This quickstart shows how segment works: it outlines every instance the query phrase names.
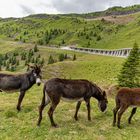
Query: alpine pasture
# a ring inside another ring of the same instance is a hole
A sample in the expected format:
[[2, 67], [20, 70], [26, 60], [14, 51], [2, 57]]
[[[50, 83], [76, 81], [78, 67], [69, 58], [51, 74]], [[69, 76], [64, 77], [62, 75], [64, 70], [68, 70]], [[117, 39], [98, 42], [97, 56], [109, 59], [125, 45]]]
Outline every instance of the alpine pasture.
[[[117, 85], [117, 77], [124, 62], [125, 58], [95, 55], [65, 50], [60, 50], [60, 46], [75, 45], [82, 47], [109, 49], [128, 48], [132, 48], [135, 41], [140, 45], [140, 35], [139, 31], [140, 27], [140, 12], [125, 15], [113, 16], [109, 18], [103, 12], [99, 17], [95, 14], [79, 15], [33, 15], [23, 18], [17, 19], [13, 18], [5, 19], [0, 19], [0, 48], [1, 72], [10, 73], [21, 73], [26, 72], [27, 68], [26, 64], [29, 63], [33, 64], [36, 63], [43, 63], [42, 75], [43, 81], [55, 77], [70, 79], [86, 79], [95, 83], [106, 90], [108, 98], [108, 108], [106, 113], [100, 112], [95, 98], [91, 99], [91, 121], [88, 121], [87, 116], [87, 110], [84, 102], [83, 102], [78, 114], [79, 120], [75, 121], [73, 117], [75, 112], [76, 103], [68, 103], [61, 101], [61, 102], [56, 109], [54, 117], [60, 128], [51, 128], [49, 118], [47, 113], [49, 106], [44, 109], [43, 114], [43, 119], [40, 127], [37, 126], [38, 114], [38, 106], [40, 105], [43, 94], [43, 82], [39, 88], [36, 84], [27, 91], [22, 103], [22, 108], [20, 112], [16, 111], [16, 106], [19, 93], [17, 92], [11, 94], [3, 92], [0, 92], [0, 140], [11, 140], [15, 139], [20, 140], [24, 139], [29, 140], [35, 139], [36, 140], [66, 140], [77, 140], [86, 139], [91, 140], [95, 139], [100, 140], [125, 140], [139, 139], [140, 123], [140, 113], [139, 109], [132, 120], [132, 124], [128, 124], [127, 118], [130, 114], [131, 108], [126, 111], [122, 118], [122, 130], [112, 126], [113, 118], [113, 113], [112, 111], [115, 105], [114, 95], [116, 94], [115, 86]], [[139, 6], [133, 6], [128, 8], [116, 10], [128, 11], [135, 11]], [[68, 55], [66, 59], [62, 61], [59, 61], [60, 54]], [[15, 68], [9, 68], [14, 59], [19, 62], [14, 64]], [[53, 64], [47, 64], [51, 55], [54, 60]], [[35, 47], [37, 43], [38, 50], [37, 52], [33, 51]], [[73, 55], [77, 56], [75, 60], [73, 60]], [[5, 54], [9, 54], [7, 58], [5, 58]], [[113, 8], [108, 11], [113, 12]], [[93, 19], [94, 15], [98, 19]], [[24, 58], [24, 53], [27, 58]]]

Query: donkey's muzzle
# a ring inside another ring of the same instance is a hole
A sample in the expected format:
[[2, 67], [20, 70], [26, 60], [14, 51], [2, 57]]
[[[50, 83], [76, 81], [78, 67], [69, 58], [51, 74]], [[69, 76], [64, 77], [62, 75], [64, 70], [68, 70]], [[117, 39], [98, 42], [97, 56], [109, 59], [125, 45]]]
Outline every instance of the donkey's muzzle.
[[37, 86], [40, 86], [41, 84], [42, 83], [37, 83]]
[[102, 101], [101, 102], [100, 101], [98, 105], [100, 109], [102, 112], [105, 112], [106, 108], [107, 110], [107, 106], [106, 102]]
[[36, 79], [36, 83], [39, 87], [41, 83], [41, 79], [39, 78]]

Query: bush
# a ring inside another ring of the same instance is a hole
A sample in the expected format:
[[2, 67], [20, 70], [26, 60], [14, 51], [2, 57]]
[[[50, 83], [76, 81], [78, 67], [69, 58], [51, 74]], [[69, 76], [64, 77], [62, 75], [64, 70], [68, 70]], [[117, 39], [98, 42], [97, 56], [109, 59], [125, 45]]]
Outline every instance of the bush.
[[44, 64], [45, 61], [43, 57], [40, 63], [41, 65], [45, 65]]
[[65, 58], [64, 54], [60, 53], [62, 54], [59, 54], [59, 61], [63, 61]]
[[53, 55], [50, 55], [48, 60], [48, 64], [53, 64], [55, 62], [52, 56]]
[[63, 39], [61, 43], [64, 44], [65, 44], [65, 41]]
[[11, 66], [10, 71], [12, 71], [12, 72], [16, 70], [16, 67], [15, 66]]
[[96, 40], [99, 41], [101, 40], [101, 36], [99, 35], [98, 35]]
[[74, 54], [73, 56], [73, 60], [74, 62], [77, 58], [76, 59], [76, 54]]
[[38, 52], [39, 51], [36, 43], [34, 47], [34, 52]]
[[67, 59], [68, 57], [66, 53], [64, 56], [64, 59]]

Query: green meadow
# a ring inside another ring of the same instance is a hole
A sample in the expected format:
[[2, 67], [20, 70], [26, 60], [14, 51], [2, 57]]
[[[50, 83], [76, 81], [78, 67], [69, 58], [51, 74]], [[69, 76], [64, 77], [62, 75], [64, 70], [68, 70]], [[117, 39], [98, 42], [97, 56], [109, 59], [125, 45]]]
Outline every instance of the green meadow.
[[[16, 92], [12, 94], [8, 93], [0, 92], [0, 140], [59, 140], [134, 140], [139, 140], [140, 124], [140, 113], [139, 109], [134, 117], [133, 117], [131, 126], [127, 123], [127, 119], [131, 111], [130, 107], [124, 114], [121, 121], [122, 129], [112, 126], [113, 116], [112, 111], [115, 105], [114, 99], [116, 92], [115, 87], [117, 84], [117, 76], [119, 73], [123, 63], [125, 62], [125, 58], [107, 56], [95, 55], [64, 50], [59, 49], [62, 46], [74, 45], [80, 47], [106, 49], [132, 48], [134, 43], [137, 42], [140, 46], [140, 14], [139, 12], [131, 14], [114, 16], [107, 16], [108, 12], [125, 12], [130, 10], [134, 11], [140, 6], [131, 6], [133, 7], [121, 8], [113, 8], [100, 13], [92, 13], [80, 15], [76, 14], [60, 15], [45, 15], [47, 14], [32, 15], [22, 18], [10, 18], [4, 19], [0, 18], [0, 68], [1, 72], [9, 73], [13, 73], [13, 74], [26, 72], [27, 68], [26, 64], [28, 63], [32, 64], [35, 63], [40, 63], [44, 59], [42, 74], [43, 80], [47, 80], [55, 77], [71, 79], [86, 79], [95, 83], [107, 92], [108, 100], [108, 109], [106, 113], [100, 112], [95, 98], [91, 99], [91, 116], [92, 120], [90, 123], [87, 118], [87, 111], [85, 103], [83, 102], [79, 112], [79, 120], [75, 121], [73, 117], [75, 112], [76, 103], [68, 103], [61, 101], [54, 113], [54, 118], [60, 128], [52, 128], [47, 113], [49, 105], [44, 109], [42, 122], [40, 127], [37, 127], [38, 111], [38, 106], [40, 105], [43, 94], [42, 92], [43, 86], [43, 82], [39, 88], [36, 84], [29, 90], [27, 91], [22, 103], [22, 111], [17, 113], [16, 106], [19, 94]], [[68, 55], [66, 60], [60, 62], [59, 59], [60, 54]], [[39, 51], [31, 55], [32, 51], [34, 50], [35, 44], [37, 44]], [[48, 62], [51, 54], [55, 63], [49, 65]], [[16, 61], [16, 67], [10, 69], [9, 67], [14, 60]], [[76, 60], [73, 61], [73, 56], [76, 55]], [[27, 58], [23, 58], [25, 54]]]
[[[22, 104], [22, 108], [21, 112], [17, 112], [16, 105], [19, 93], [7, 94], [9, 93], [1, 93], [0, 96], [0, 139], [12, 140], [16, 138], [17, 140], [21, 140], [25, 139], [29, 140], [34, 139], [38, 140], [42, 140], [61, 139], [59, 140], [72, 139], [76, 140], [79, 139], [100, 139], [98, 140], [107, 139], [117, 139], [115, 140], [124, 139], [139, 139], [139, 132], [140, 128], [138, 124], [140, 123], [139, 117], [140, 113], [139, 110], [134, 117], [131, 125], [128, 125], [127, 120], [129, 114], [130, 116], [130, 109], [125, 113], [122, 119], [122, 125], [123, 129], [120, 130], [116, 127], [112, 127], [112, 121], [113, 117], [112, 110], [114, 106], [114, 93], [108, 95], [109, 104], [108, 105], [108, 109], [106, 113], [103, 113], [98, 109], [97, 102], [94, 98], [91, 101], [91, 112], [92, 120], [90, 123], [87, 119], [87, 112], [86, 107], [84, 101], [79, 112], [79, 121], [75, 121], [73, 117], [75, 110], [76, 103], [68, 103], [61, 101], [56, 110], [54, 116], [55, 121], [59, 124], [59, 128], [52, 128], [48, 117], [47, 112], [49, 108], [49, 104], [44, 110], [43, 114], [43, 118], [40, 128], [36, 125], [38, 117], [38, 107], [41, 102], [42, 97], [43, 93], [42, 94], [43, 83], [39, 88], [36, 84], [27, 92]], [[45, 58], [45, 63], [43, 69], [43, 79], [47, 80], [51, 78], [56, 77], [76, 79], [87, 79], [98, 84], [107, 91], [109, 87], [117, 84], [117, 75], [125, 59], [123, 58], [110, 57], [104, 56], [92, 55], [81, 53], [76, 53], [72, 51], [66, 51], [58, 49], [53, 49], [45, 47], [39, 47], [39, 52], [41, 56]], [[53, 55], [55, 60], [57, 60], [60, 53], [67, 53], [67, 55], [71, 57], [74, 54], [76, 54], [77, 58], [74, 62], [70, 59], [61, 62], [57, 62], [53, 64], [47, 65], [49, 55]], [[25, 49], [28, 47], [33, 49], [34, 45], [24, 44], [25, 46], [21, 46], [21, 49]], [[26, 71], [26, 67], [25, 69], [19, 69], [13, 73]], [[13, 49], [18, 49], [15, 47], [19, 45], [14, 45]]]

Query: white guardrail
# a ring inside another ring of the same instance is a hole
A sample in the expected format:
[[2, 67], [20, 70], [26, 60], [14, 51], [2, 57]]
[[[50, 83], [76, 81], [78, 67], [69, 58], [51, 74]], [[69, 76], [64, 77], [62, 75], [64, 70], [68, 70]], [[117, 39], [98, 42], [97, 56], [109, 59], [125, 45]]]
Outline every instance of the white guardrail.
[[65, 46], [67, 47], [63, 46], [65, 47], [61, 47], [61, 49], [66, 50], [73, 50], [74, 51], [87, 53], [101, 55], [113, 56], [120, 57], [127, 57], [129, 54], [132, 48], [128, 48], [116, 49], [113, 50], [112, 48], [112, 50], [102, 49], [86, 48], [82, 48], [73, 46]]

